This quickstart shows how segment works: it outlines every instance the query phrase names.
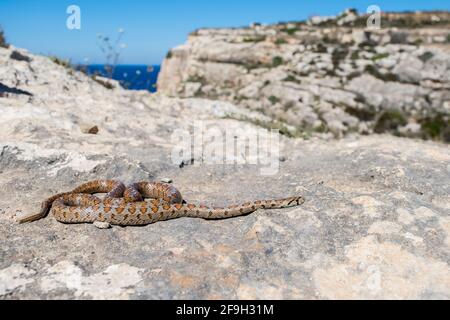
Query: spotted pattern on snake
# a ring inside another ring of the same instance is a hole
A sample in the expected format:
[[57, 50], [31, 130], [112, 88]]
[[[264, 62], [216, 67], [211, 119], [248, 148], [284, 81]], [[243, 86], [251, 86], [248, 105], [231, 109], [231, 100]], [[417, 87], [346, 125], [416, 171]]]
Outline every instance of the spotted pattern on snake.
[[[40, 212], [27, 216], [19, 220], [20, 223], [35, 221], [44, 217], [50, 212], [61, 223], [92, 223], [96, 221], [105, 222], [115, 225], [144, 225], [160, 221], [182, 217], [188, 217], [208, 219], [223, 219], [248, 214], [259, 209], [277, 209], [297, 206], [302, 204], [305, 199], [301, 196], [291, 197], [282, 199], [262, 200], [227, 206], [223, 208], [185, 203], [180, 193], [176, 188], [169, 184], [157, 182], [140, 182], [131, 184], [126, 187], [122, 182], [114, 180], [96, 180], [81, 185], [70, 192], [57, 194], [49, 198], [42, 203]], [[93, 194], [106, 193], [105, 197], [101, 199]]]

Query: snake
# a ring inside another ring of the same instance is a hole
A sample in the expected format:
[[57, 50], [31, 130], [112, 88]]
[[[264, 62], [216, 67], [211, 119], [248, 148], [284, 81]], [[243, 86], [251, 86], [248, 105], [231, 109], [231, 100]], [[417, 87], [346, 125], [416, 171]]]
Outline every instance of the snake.
[[[56, 194], [43, 201], [39, 212], [19, 219], [19, 223], [35, 221], [45, 217], [50, 213], [58, 221], [64, 223], [85, 223], [106, 222], [112, 225], [130, 226], [145, 225], [164, 220], [186, 217], [209, 219], [224, 219], [248, 214], [260, 209], [277, 209], [293, 207], [303, 204], [305, 200], [302, 196], [291, 197], [280, 199], [260, 200], [222, 207], [207, 206], [203, 204], [198, 205], [184, 201], [179, 190], [170, 184], [161, 182], [142, 182], [132, 183], [126, 186], [120, 181], [116, 180], [95, 180], [83, 184], [68, 192]], [[97, 193], [107, 193], [103, 198], [96, 196]]]

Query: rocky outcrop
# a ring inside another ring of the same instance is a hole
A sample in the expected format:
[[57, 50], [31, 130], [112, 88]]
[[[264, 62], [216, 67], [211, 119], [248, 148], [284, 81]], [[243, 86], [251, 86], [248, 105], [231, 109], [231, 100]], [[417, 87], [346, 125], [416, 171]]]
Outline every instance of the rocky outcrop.
[[[193, 122], [201, 120], [205, 126], [234, 133], [255, 129], [271, 120], [267, 116], [229, 103], [198, 98], [170, 98], [163, 95], [106, 87], [83, 74], [60, 65], [49, 59], [13, 47], [0, 50], [0, 81], [4, 87], [0, 105], [0, 299], [318, 299], [337, 298], [450, 299], [450, 186], [450, 152], [448, 146], [440, 143], [380, 135], [347, 137], [338, 141], [313, 138], [306, 140], [280, 136], [279, 172], [271, 176], [261, 176], [258, 164], [210, 165], [202, 163], [202, 153], [175, 163], [171, 155], [179, 140], [171, 138], [177, 129], [191, 130]], [[41, 201], [51, 194], [70, 189], [86, 181], [107, 178], [125, 181], [154, 180], [172, 181], [188, 201], [198, 201], [220, 205], [261, 198], [303, 194], [307, 201], [300, 207], [282, 210], [261, 210], [247, 216], [217, 221], [183, 218], [140, 227], [118, 227], [99, 229], [92, 225], [64, 225], [50, 217], [28, 224], [16, 224], [17, 217], [37, 212]], [[328, 100], [337, 99], [332, 89], [319, 85], [320, 95]], [[295, 84], [281, 88], [307, 100], [308, 91], [294, 90]], [[339, 98], [353, 103], [348, 91], [340, 90]], [[29, 59], [11, 59], [14, 50]], [[264, 88], [271, 94], [277, 84], [273, 83]]]
[[341, 136], [354, 132], [363, 134], [389, 132], [398, 135], [450, 141], [450, 13], [439, 12], [408, 14], [382, 14], [382, 28], [378, 30], [366, 29], [367, 16], [359, 16], [351, 9], [336, 17], [314, 18], [305, 22], [270, 25], [253, 24], [250, 28], [230, 29], [200, 29], [190, 35], [187, 43], [171, 50], [163, 64], [158, 83], [158, 90], [167, 95], [179, 97], [203, 97], [231, 102], [244, 108], [261, 112], [293, 127], [291, 135]]

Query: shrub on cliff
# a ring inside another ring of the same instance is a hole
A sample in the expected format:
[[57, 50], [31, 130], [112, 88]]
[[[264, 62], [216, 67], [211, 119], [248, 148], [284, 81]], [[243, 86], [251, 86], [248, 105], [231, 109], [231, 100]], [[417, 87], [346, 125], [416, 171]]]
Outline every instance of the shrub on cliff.
[[0, 26], [0, 47], [4, 47], [5, 48], [9, 47], [9, 45], [6, 41], [6, 40], [3, 29]]

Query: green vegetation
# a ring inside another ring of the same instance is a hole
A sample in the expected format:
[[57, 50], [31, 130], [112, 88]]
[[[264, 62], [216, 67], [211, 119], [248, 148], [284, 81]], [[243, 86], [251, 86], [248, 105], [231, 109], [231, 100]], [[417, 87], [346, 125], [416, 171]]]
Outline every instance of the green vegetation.
[[372, 65], [368, 65], [365, 67], [365, 71], [375, 77], [384, 81], [391, 81], [395, 82], [400, 80], [398, 78], [395, 74], [391, 73], [388, 73], [384, 74], [378, 71], [378, 69]]
[[389, 56], [389, 54], [387, 53], [379, 53], [381, 54], [377, 54], [372, 57], [371, 60], [375, 62], [376, 61], [383, 59]]
[[372, 110], [370, 108], [366, 108], [366, 107], [360, 109], [351, 107], [347, 105], [344, 109], [346, 113], [347, 113], [357, 118], [361, 121], [371, 121], [375, 119], [376, 113]]
[[269, 100], [273, 105], [281, 101], [280, 100], [278, 97], [271, 95], [273, 96], [271, 96], [268, 98]]
[[374, 132], [379, 133], [391, 132], [392, 134], [399, 135], [398, 128], [407, 124], [407, 120], [405, 116], [401, 110], [395, 109], [391, 109], [383, 112], [380, 115], [376, 120], [374, 128]]
[[85, 74], [91, 78], [93, 80], [108, 89], [113, 89], [114, 85], [109, 82], [102, 80], [100, 75], [96, 74], [89, 76], [87, 72], [86, 68], [80, 68], [78, 71], [75, 67], [69, 60], [62, 59], [55, 56], [50, 56], [49, 59], [54, 62], [54, 63], [63, 67], [67, 69], [69, 74], [73, 75], [73, 73], [79, 71]]
[[428, 51], [424, 53], [418, 57], [423, 63], [427, 62], [430, 59], [435, 55], [431, 52]]
[[340, 62], [346, 58], [348, 54], [349, 53], [347, 48], [345, 47], [338, 47], [334, 49], [332, 53], [332, 61], [334, 68], [335, 69], [339, 67]]
[[272, 59], [272, 67], [277, 67], [285, 63], [284, 62], [284, 61], [282, 57], [278, 56], [277, 56]]
[[9, 47], [9, 45], [6, 41], [6, 40], [3, 29], [0, 26], [0, 47], [7, 48]]
[[275, 42], [276, 45], [280, 45], [285, 44], [288, 42], [283, 38], [277, 38]]
[[68, 69], [73, 69], [73, 67], [70, 61], [71, 60], [67, 60], [59, 58], [55, 56], [51, 56], [48, 58], [56, 64], [59, 65]]
[[172, 58], [173, 54], [171, 50], [169, 50], [166, 55], [166, 59], [168, 59]]
[[359, 59], [359, 51], [353, 51], [350, 58], [352, 59], [350, 60], [355, 60]]
[[266, 36], [257, 36], [255, 37], [248, 37], [243, 39], [243, 42], [261, 42], [266, 40]]
[[292, 82], [300, 84], [302, 82], [294, 76], [293, 75], [289, 75], [284, 79], [283, 80], [283, 81], [290, 82]]
[[434, 139], [434, 140], [438, 139], [448, 143], [450, 142], [450, 120], [449, 116], [445, 116], [441, 114], [436, 114], [436, 115], [425, 118], [419, 121], [421, 125], [425, 139]]
[[282, 32], [286, 32], [289, 35], [294, 35], [297, 31], [301, 30], [299, 28], [295, 27], [293, 28], [286, 28], [281, 30]]

